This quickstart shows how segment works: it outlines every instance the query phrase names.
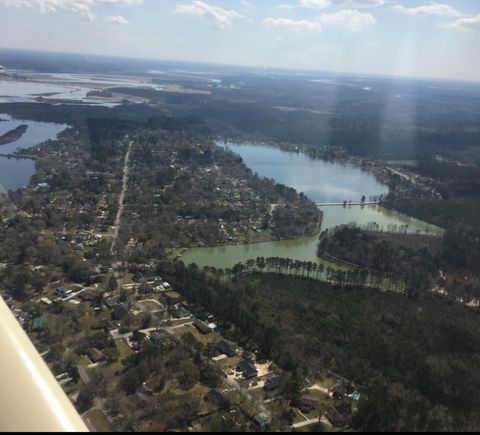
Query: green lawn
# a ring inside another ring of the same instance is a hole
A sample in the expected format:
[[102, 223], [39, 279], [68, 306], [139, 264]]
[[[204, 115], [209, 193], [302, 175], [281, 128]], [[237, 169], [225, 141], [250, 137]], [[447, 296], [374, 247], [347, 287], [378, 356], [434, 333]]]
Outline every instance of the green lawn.
[[183, 297], [177, 292], [173, 291], [168, 291], [163, 293], [165, 294], [165, 295], [170, 297], [173, 298], [179, 298]]
[[124, 339], [119, 339], [121, 340], [116, 340], [116, 344], [118, 355], [118, 361], [111, 365], [110, 369], [111, 369], [112, 373], [120, 372], [122, 370], [123, 366], [122, 361], [133, 354], [133, 352]]
[[215, 363], [222, 369], [228, 371], [233, 369], [244, 359], [240, 356], [238, 355], [230, 358], [226, 358], [218, 361]]
[[335, 378], [327, 374], [324, 374], [324, 375], [314, 380], [309, 386], [314, 385], [318, 385], [324, 388], [329, 389], [333, 387], [338, 383], [338, 379]]
[[301, 423], [307, 420], [299, 413], [298, 409], [294, 408], [292, 408], [293, 411], [295, 415], [295, 417], [293, 421], [293, 424]]
[[175, 329], [179, 334], [184, 335], [188, 333], [192, 334], [198, 342], [205, 346], [212, 343], [218, 343], [222, 338], [219, 333], [211, 333], [207, 335], [201, 334], [194, 326], [190, 325], [186, 325], [183, 327]]
[[137, 303], [146, 309], [145, 310], [152, 312], [161, 310], [163, 309], [162, 304], [151, 301], [141, 301]]

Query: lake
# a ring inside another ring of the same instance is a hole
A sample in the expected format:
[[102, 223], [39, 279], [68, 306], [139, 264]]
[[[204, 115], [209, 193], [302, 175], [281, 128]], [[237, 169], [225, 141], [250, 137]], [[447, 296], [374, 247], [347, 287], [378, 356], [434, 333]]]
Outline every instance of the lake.
[[[359, 201], [363, 195], [367, 197], [388, 194], [388, 187], [380, 182], [371, 174], [353, 165], [336, 163], [311, 158], [304, 154], [283, 151], [275, 147], [248, 143], [250, 144], [227, 144], [229, 149], [242, 157], [248, 167], [260, 176], [274, 179], [276, 182], [292, 187], [308, 196], [316, 203], [342, 202], [346, 200]], [[196, 263], [199, 267], [210, 266], [218, 268], [229, 268], [241, 261], [262, 257], [281, 257], [307, 261], [321, 262], [316, 255], [318, 235], [315, 236], [283, 241], [266, 242], [247, 245], [235, 245], [207, 248], [193, 248], [180, 257], [187, 264]], [[360, 226], [367, 228], [375, 224], [383, 231], [403, 229], [411, 233], [439, 233], [443, 231], [437, 227], [394, 211], [375, 205], [347, 206], [321, 207], [323, 214], [322, 230], [353, 222]]]
[[[14, 129], [23, 124], [28, 125], [28, 129], [20, 139], [12, 143], [5, 145], [0, 145], [0, 154], [11, 154], [21, 149], [25, 149], [30, 148], [47, 140], [56, 138], [59, 133], [65, 129], [68, 125], [29, 121], [15, 119], [5, 114], [0, 114], [0, 136]], [[4, 157], [0, 157], [0, 192], [22, 188], [28, 185], [32, 176], [35, 174], [35, 163], [33, 160], [21, 159], [16, 159]]]
[[320, 203], [342, 202], [345, 200], [360, 201], [364, 194], [367, 198], [372, 195], [388, 194], [388, 187], [378, 181], [370, 174], [351, 164], [344, 164], [312, 158], [302, 153], [284, 151], [272, 146], [253, 144], [229, 144], [225, 147], [242, 157], [246, 165], [260, 176], [273, 179], [277, 182], [293, 188], [298, 192], [302, 192], [315, 202]]

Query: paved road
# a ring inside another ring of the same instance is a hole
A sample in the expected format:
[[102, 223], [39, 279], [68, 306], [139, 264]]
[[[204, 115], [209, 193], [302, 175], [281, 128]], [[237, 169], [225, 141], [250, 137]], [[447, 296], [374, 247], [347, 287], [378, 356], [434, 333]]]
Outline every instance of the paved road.
[[319, 391], [323, 393], [328, 396], [329, 396], [329, 391], [328, 389], [321, 386], [317, 384], [314, 385], [308, 388], [308, 390], [314, 390]]
[[90, 377], [87, 372], [85, 368], [81, 365], [77, 365], [77, 369], [80, 377], [84, 384], [89, 384], [90, 382]]
[[130, 141], [127, 152], [125, 156], [125, 161], [124, 165], [123, 174], [122, 189], [118, 200], [119, 205], [114, 225], [114, 232], [112, 240], [111, 254], [114, 255], [115, 253], [115, 249], [121, 224], [123, 213], [125, 206], [124, 204], [126, 193], [128, 189], [128, 182], [130, 170], [129, 164], [130, 162], [130, 157], [133, 141]]
[[318, 418], [313, 418], [315, 419], [310, 419], [303, 422], [297, 423], [292, 425], [291, 427], [295, 429], [296, 429], [312, 425], [316, 424], [320, 422], [320, 419]]
[[[119, 198], [118, 205], [118, 209], [114, 225], [114, 233], [112, 238], [111, 253], [115, 259], [116, 253], [116, 247], [119, 233], [122, 221], [123, 214], [125, 207], [125, 199], [128, 188], [128, 183], [130, 171], [130, 158], [133, 141], [130, 141], [125, 157], [125, 161], [124, 165], [123, 174], [122, 189]], [[122, 264], [120, 261], [113, 261], [112, 265], [113, 275], [117, 283], [117, 289], [121, 289], [122, 283], [120, 268]]]

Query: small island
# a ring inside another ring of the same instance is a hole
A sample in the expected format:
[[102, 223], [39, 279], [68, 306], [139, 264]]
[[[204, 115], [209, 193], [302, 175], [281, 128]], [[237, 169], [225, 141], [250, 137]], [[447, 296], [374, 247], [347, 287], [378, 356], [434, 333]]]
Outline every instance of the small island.
[[18, 140], [24, 135], [28, 128], [28, 125], [21, 125], [16, 128], [11, 130], [0, 137], [0, 145], [6, 145], [14, 142]]

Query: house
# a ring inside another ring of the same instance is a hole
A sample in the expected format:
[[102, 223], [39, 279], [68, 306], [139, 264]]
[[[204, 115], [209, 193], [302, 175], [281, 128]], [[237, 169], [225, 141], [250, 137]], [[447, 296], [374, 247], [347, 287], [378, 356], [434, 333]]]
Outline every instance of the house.
[[[133, 280], [138, 283], [139, 282], [140, 282], [143, 277], [143, 276], [142, 272], [137, 269], [138, 270], [133, 271]], [[107, 232], [106, 230], [105, 232]]]
[[255, 356], [252, 352], [246, 351], [244, 351], [242, 355], [247, 361], [253, 362], [255, 360]]
[[128, 307], [124, 304], [117, 304], [113, 307], [112, 320], [120, 321], [122, 320], [128, 315], [129, 311]]
[[281, 387], [282, 383], [282, 378], [277, 376], [266, 380], [264, 386], [264, 391], [272, 391], [276, 390]]
[[175, 307], [172, 314], [174, 318], [178, 319], [187, 318], [191, 317], [191, 313], [182, 306], [181, 305], [177, 305], [179, 306]]
[[228, 409], [230, 408], [231, 404], [230, 400], [217, 391], [212, 389], [205, 395], [204, 400], [206, 402], [214, 406], [216, 409], [221, 410]]
[[325, 416], [327, 419], [332, 425], [333, 426], [337, 428], [345, 426], [346, 422], [347, 422], [346, 418], [341, 415], [335, 408], [330, 408], [325, 412]]
[[105, 306], [109, 309], [113, 309], [117, 304], [117, 302], [112, 299], [105, 299], [104, 302]]
[[52, 301], [49, 299], [45, 297], [46, 298], [42, 298], [41, 300], [41, 304], [42, 302], [43, 304], [48, 306], [52, 304]]
[[269, 424], [269, 419], [267, 415], [263, 413], [256, 415], [253, 420], [254, 425], [258, 428], [263, 431], [266, 430]]
[[77, 251], [81, 251], [85, 250], [85, 245], [83, 243], [80, 243], [76, 244], [74, 249]]
[[112, 330], [115, 329], [115, 326], [111, 321], [107, 320], [102, 320], [99, 324], [99, 329], [103, 330], [106, 334], [107, 333]]
[[109, 267], [104, 265], [99, 265], [98, 268], [100, 273], [104, 274], [109, 272]]
[[243, 373], [244, 378], [247, 379], [252, 379], [258, 376], [258, 372], [256, 368], [251, 362], [244, 360], [240, 362], [236, 368], [236, 371], [239, 372]]
[[201, 334], [206, 335], [210, 334], [212, 332], [210, 328], [204, 323], [198, 320], [196, 320], [193, 324], [193, 325]]
[[31, 329], [33, 333], [34, 332], [42, 332], [45, 326], [45, 318], [43, 317], [38, 317], [33, 320]]
[[219, 354], [224, 354], [228, 357], [230, 358], [236, 355], [236, 352], [234, 348], [224, 340], [221, 340], [217, 345], [217, 350], [221, 353]]
[[147, 283], [147, 284], [157, 286], [162, 285], [162, 278], [159, 276], [154, 276], [150, 275], [148, 276], [143, 276], [142, 282], [143, 281]]
[[72, 290], [67, 289], [63, 288], [57, 288], [54, 293], [55, 293], [56, 296], [61, 298], [64, 299], [66, 298], [73, 293]]
[[152, 334], [151, 332], [150, 338], [153, 343], [157, 345], [160, 345], [164, 343], [166, 339], [166, 337], [164, 334], [157, 332], [153, 332]]
[[83, 292], [79, 295], [79, 299], [83, 301], [81, 302], [94, 302], [96, 299], [96, 295], [90, 292]]
[[[153, 292], [153, 285], [148, 283], [145, 281], [140, 281], [142, 282], [138, 285], [136, 287], [139, 295], [144, 295], [149, 294]], [[135, 285], [131, 285], [130, 288], [133, 288], [134, 286]]]
[[93, 363], [99, 363], [105, 360], [106, 360], [106, 356], [101, 351], [96, 348], [91, 348], [89, 349], [88, 349], [87, 353], [90, 359]]
[[23, 210], [20, 210], [16, 212], [16, 216], [24, 218], [30, 218], [31, 216], [30, 214]]
[[87, 232], [83, 231], [77, 232], [76, 239], [83, 242], [88, 240], [91, 238], [91, 234]]
[[155, 286], [153, 289], [154, 292], [158, 293], [160, 293], [158, 292], [163, 293], [165, 290], [163, 286], [164, 285], [158, 285], [160, 286]]
[[318, 404], [319, 403], [319, 399], [315, 397], [307, 396], [303, 396], [300, 400], [299, 409], [304, 413], [308, 413], [312, 411]]
[[355, 389], [351, 383], [344, 381], [337, 383], [330, 391], [330, 396], [336, 400], [341, 400], [346, 397], [354, 393]]

